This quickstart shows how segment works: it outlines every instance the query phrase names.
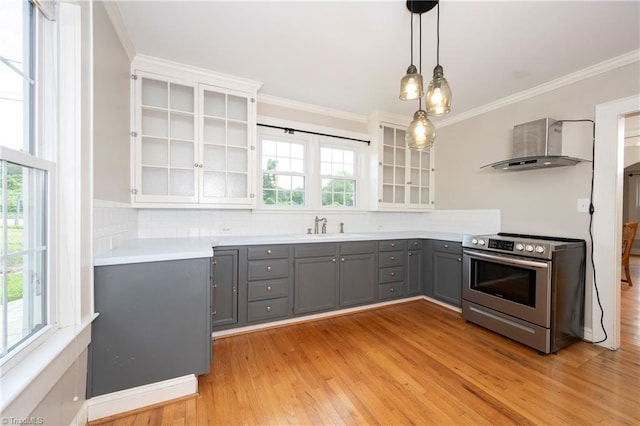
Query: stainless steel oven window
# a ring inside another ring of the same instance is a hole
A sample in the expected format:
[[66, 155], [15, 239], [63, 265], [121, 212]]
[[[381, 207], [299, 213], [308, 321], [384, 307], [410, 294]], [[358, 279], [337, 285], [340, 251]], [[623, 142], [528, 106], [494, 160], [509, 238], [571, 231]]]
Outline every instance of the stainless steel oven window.
[[485, 260], [471, 259], [471, 270], [472, 278], [470, 284], [471, 289], [531, 307], [535, 307], [536, 301], [536, 271], [534, 270], [521, 267], [497, 263]]

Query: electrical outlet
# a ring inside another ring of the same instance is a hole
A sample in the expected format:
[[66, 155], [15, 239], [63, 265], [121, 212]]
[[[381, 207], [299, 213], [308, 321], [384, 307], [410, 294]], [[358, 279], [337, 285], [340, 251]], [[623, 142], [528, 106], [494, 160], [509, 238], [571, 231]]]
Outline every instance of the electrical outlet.
[[226, 226], [222, 226], [220, 229], [220, 233], [223, 234], [230, 234], [232, 233], [232, 229], [230, 225], [229, 227], [228, 225]]
[[589, 211], [589, 206], [590, 202], [588, 198], [579, 198], [581, 199], [577, 199], [577, 211], [580, 212], [585, 212], [585, 213]]

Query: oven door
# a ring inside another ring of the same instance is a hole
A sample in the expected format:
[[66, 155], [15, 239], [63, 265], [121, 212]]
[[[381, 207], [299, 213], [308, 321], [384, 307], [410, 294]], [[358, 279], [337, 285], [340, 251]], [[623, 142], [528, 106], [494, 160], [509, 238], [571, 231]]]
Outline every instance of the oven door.
[[551, 266], [551, 261], [526, 258], [522, 257], [469, 250], [463, 250], [463, 299], [478, 304], [546, 328], [550, 328]]

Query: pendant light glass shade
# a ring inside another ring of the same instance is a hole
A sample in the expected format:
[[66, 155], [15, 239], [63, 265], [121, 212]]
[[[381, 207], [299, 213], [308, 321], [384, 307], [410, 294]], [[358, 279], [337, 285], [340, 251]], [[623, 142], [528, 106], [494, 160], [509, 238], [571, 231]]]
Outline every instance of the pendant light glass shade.
[[412, 150], [420, 151], [429, 150], [432, 146], [435, 140], [435, 127], [427, 117], [427, 114], [425, 110], [420, 109], [414, 114], [414, 118], [413, 120], [407, 129], [405, 139], [407, 146]]
[[421, 74], [419, 74], [417, 69], [412, 63], [407, 70], [407, 74], [402, 78], [400, 86], [400, 94], [399, 98], [404, 101], [417, 99], [423, 96], [423, 78]]
[[442, 66], [438, 65], [434, 68], [433, 77], [429, 85], [425, 96], [426, 110], [428, 115], [435, 116], [443, 115], [449, 113], [451, 109], [451, 105], [452, 93], [449, 85], [443, 74], [443, 70]]

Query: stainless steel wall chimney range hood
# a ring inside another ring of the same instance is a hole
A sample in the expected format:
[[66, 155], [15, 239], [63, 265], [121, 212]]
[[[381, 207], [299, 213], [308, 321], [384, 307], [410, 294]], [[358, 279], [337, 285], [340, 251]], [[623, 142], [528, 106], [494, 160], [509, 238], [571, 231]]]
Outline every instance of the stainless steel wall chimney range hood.
[[482, 168], [492, 167], [493, 169], [507, 171], [515, 171], [567, 166], [572, 166], [586, 160], [562, 155], [562, 121], [555, 120], [550, 118], [546, 118], [514, 126], [513, 133], [513, 158], [482, 166]]

